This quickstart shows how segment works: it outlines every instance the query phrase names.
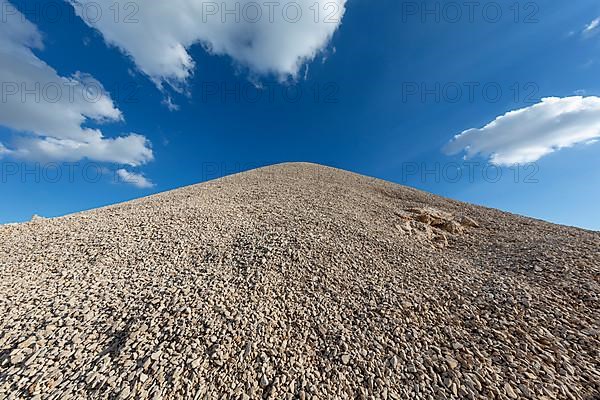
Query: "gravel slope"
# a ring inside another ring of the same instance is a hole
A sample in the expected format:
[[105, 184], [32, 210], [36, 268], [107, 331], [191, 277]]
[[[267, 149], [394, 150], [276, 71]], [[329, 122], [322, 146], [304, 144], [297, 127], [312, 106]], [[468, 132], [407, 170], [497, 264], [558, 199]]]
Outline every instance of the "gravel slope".
[[600, 395], [600, 233], [551, 224], [453, 201], [383, 181], [313, 164], [294, 163], [272, 166], [122, 204], [59, 218], [0, 228], [0, 398], [68, 398], [311, 399], [436, 399], [465, 398], [598, 399]]

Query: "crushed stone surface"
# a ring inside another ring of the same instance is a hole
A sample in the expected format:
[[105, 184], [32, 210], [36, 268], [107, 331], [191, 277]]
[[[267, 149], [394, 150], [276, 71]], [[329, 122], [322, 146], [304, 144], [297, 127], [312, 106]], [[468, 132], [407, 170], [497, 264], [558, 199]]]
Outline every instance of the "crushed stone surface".
[[556, 225], [439, 197], [398, 185], [315, 164], [291, 163], [263, 168], [117, 205], [63, 217], [0, 227], [0, 399], [445, 399], [600, 399], [600, 233]]

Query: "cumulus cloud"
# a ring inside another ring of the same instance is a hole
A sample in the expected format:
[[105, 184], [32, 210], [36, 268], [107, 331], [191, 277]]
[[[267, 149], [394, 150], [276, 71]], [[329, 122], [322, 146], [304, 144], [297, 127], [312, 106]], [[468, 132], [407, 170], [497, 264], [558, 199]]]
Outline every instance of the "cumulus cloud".
[[56, 70], [35, 55], [33, 49], [43, 50], [42, 37], [36, 26], [30, 22], [6, 0], [0, 0], [3, 21], [0, 25], [0, 80], [2, 87], [2, 95], [0, 111], [0, 124], [16, 132], [16, 137], [7, 149], [3, 144], [0, 153], [31, 160], [73, 161], [86, 158], [96, 161], [109, 162], [137, 166], [152, 160], [153, 154], [148, 141], [143, 135], [135, 134], [113, 138], [106, 138], [100, 129], [85, 127], [89, 121], [98, 124], [123, 121], [123, 116], [99, 82], [89, 75], [77, 73], [70, 77], [59, 76]]
[[212, 55], [227, 55], [256, 74], [273, 74], [282, 79], [296, 76], [304, 63], [313, 59], [327, 46], [332, 36], [340, 24], [345, 11], [346, 0], [284, 0], [276, 2], [259, 2], [248, 0], [202, 1], [194, 0], [174, 0], [158, 2], [136, 0], [120, 6], [123, 10], [117, 15], [114, 10], [114, 0], [67, 0], [72, 4], [77, 14], [90, 26], [100, 31], [106, 42], [115, 46], [131, 57], [137, 66], [159, 86], [166, 81], [176, 88], [181, 86], [194, 70], [195, 64], [187, 50], [194, 44], [200, 44]]
[[475, 128], [467, 130], [456, 136], [445, 146], [444, 151], [449, 154], [455, 154], [465, 151], [467, 159], [478, 155], [489, 157], [491, 163], [498, 165], [511, 165], [517, 163], [535, 162], [544, 156], [558, 150], [582, 143], [589, 143], [600, 137], [600, 98], [592, 96], [588, 97], [574, 96], [563, 98], [545, 98], [539, 103], [529, 107], [509, 112], [497, 118], [482, 128]]
[[151, 188], [156, 186], [142, 174], [131, 172], [124, 169], [120, 169], [116, 171], [118, 177], [121, 182], [131, 184], [137, 187], [142, 189]]

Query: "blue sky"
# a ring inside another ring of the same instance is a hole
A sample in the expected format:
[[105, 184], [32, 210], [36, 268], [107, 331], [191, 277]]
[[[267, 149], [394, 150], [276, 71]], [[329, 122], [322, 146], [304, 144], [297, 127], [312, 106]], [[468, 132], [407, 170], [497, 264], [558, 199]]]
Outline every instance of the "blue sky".
[[[579, 0], [576, 5], [557, 1], [483, 2], [470, 11], [462, 2], [411, 2], [351, 0], [297, 2], [309, 22], [269, 21], [265, 15], [259, 21], [222, 21], [222, 10], [203, 8], [204, 14], [191, 12], [190, 0], [173, 1], [169, 10], [145, 9], [144, 3], [104, 1], [90, 3], [85, 12], [66, 1], [3, 1], [0, 39], [2, 91], [0, 118], [0, 223], [28, 220], [34, 214], [51, 217], [116, 203], [259, 166], [286, 161], [311, 161], [374, 176], [453, 198], [555, 222], [599, 230], [600, 156], [600, 97], [600, 4], [592, 0]], [[68, 79], [74, 86], [75, 98], [53, 102], [49, 79]], [[22, 96], [21, 81], [37, 81], [48, 91]], [[78, 98], [78, 90], [104, 87], [94, 100]], [[96, 22], [91, 14], [99, 4], [104, 14]], [[322, 13], [312, 22], [314, 2]]]

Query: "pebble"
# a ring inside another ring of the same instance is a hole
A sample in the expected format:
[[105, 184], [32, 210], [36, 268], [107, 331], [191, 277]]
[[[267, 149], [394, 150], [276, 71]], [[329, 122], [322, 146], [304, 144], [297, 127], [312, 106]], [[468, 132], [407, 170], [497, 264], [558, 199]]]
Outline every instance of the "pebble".
[[507, 396], [514, 399], [517, 399], [518, 397], [514, 391], [512, 387], [509, 383], [505, 383], [504, 385], [504, 389], [506, 393]]
[[446, 360], [447, 363], [451, 370], [457, 368], [458, 364], [458, 361], [453, 358], [449, 357], [447, 357]]

